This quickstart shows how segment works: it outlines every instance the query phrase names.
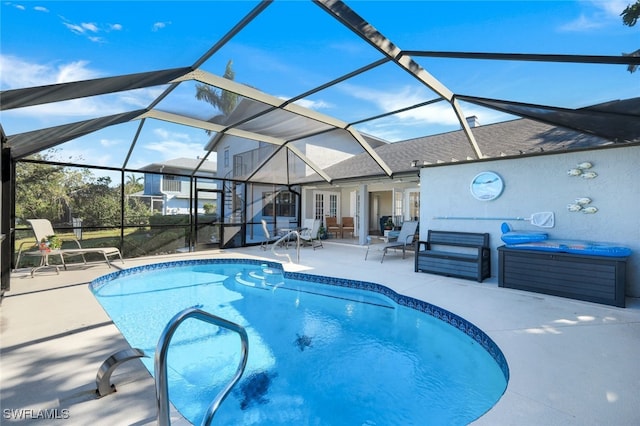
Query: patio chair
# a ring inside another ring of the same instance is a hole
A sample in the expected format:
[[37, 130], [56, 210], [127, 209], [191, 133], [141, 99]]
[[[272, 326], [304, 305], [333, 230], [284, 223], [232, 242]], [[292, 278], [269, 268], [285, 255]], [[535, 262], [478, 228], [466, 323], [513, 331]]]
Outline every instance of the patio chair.
[[355, 229], [354, 222], [354, 218], [352, 217], [343, 217], [342, 220], [342, 233], [344, 238], [344, 233], [349, 232], [351, 233], [351, 237], [353, 238]]
[[262, 227], [265, 239], [262, 242], [260, 246], [262, 250], [267, 250], [269, 244], [275, 242], [279, 237], [275, 235], [271, 235], [270, 231], [269, 231], [267, 223], [265, 219], [261, 219]]
[[318, 235], [320, 224], [320, 220], [316, 219], [304, 219], [302, 228], [300, 232], [300, 238], [303, 242], [301, 243], [304, 245], [311, 245], [314, 250], [317, 248], [323, 248], [322, 242]]
[[[381, 246], [380, 249], [382, 252], [381, 264], [384, 260], [384, 258], [389, 249], [402, 249], [403, 259], [405, 258], [406, 249], [412, 246], [419, 221], [405, 221], [402, 225], [399, 235], [395, 241], [391, 241]], [[367, 253], [365, 256], [365, 261], [367, 258], [370, 246], [370, 236], [367, 239], [368, 244], [367, 249]]]
[[337, 218], [332, 216], [327, 216], [325, 217], [326, 229], [328, 234], [333, 233], [335, 234], [337, 239], [339, 233], [341, 237], [342, 235], [342, 227], [341, 225], [337, 223]]
[[[59, 255], [62, 264], [66, 270], [65, 257], [81, 256], [85, 265], [87, 262], [84, 254], [93, 253], [98, 253], [103, 255], [108, 266], [111, 267], [111, 263], [109, 257], [117, 255], [124, 265], [124, 261], [118, 248], [114, 247], [83, 248], [78, 240], [74, 238], [61, 239], [64, 241], [72, 241], [78, 248], [62, 248], [53, 251], [52, 255]], [[27, 219], [35, 235], [35, 245], [28, 248], [37, 248], [41, 241], [46, 240], [51, 236], [55, 234], [51, 222], [47, 219]], [[24, 242], [20, 246], [15, 266], [18, 267], [23, 248]], [[43, 262], [45, 262], [49, 255], [48, 253], [45, 258], [43, 255]]]

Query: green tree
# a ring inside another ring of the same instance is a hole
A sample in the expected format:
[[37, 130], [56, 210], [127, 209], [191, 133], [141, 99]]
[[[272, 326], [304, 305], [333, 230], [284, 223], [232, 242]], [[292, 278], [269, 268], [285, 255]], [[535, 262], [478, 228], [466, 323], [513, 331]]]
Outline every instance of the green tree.
[[81, 188], [73, 193], [72, 198], [72, 205], [74, 217], [81, 217], [83, 220], [83, 226], [89, 227], [100, 226], [119, 226], [121, 219], [120, 214], [121, 210], [120, 205], [120, 193], [119, 189], [110, 187], [111, 181], [111, 177], [100, 177], [87, 182]]
[[[16, 219], [18, 224], [25, 225], [26, 219], [37, 218], [49, 219], [55, 224], [70, 222], [72, 216], [82, 218], [84, 227], [107, 226], [119, 227], [121, 222], [121, 185], [112, 186], [111, 177], [105, 176], [96, 178], [88, 168], [65, 167], [46, 163], [51, 160], [56, 151], [52, 150], [45, 153], [33, 155], [30, 159], [43, 162], [18, 162], [16, 166]], [[126, 199], [125, 206], [125, 225], [147, 225], [149, 221], [150, 209], [139, 198], [128, 196], [143, 189], [142, 178], [131, 174], [127, 178], [124, 188]]]
[[[16, 166], [16, 191], [15, 200], [16, 218], [18, 222], [24, 224], [26, 219], [37, 218], [48, 219], [54, 223], [65, 220], [65, 215], [71, 210], [71, 196], [69, 195], [83, 186], [85, 178], [91, 174], [87, 169], [77, 169], [43, 163], [25, 162], [19, 162]], [[55, 151], [34, 155], [30, 158], [37, 161], [47, 161]]]
[[203, 206], [203, 208], [205, 212], [205, 214], [211, 214], [215, 213], [216, 209], [216, 205], [212, 203], [204, 203]]
[[[624, 25], [631, 27], [635, 26], [637, 22], [640, 17], [640, 0], [638, 0], [633, 4], [629, 4], [624, 10], [621, 14]], [[640, 57], [640, 49], [628, 54], [624, 53], [624, 56]], [[634, 64], [630, 64], [627, 69], [631, 73], [635, 72], [638, 66]]]
[[126, 176], [125, 191], [124, 189], [125, 195], [129, 195], [143, 190], [144, 187], [143, 182], [143, 176], [136, 176], [133, 172]]
[[[238, 94], [222, 89], [217, 89], [209, 85], [203, 84], [196, 84], [196, 99], [205, 101], [212, 105], [217, 110], [222, 114], [215, 116], [210, 120], [214, 120], [217, 118], [228, 116], [235, 108], [238, 102]], [[233, 61], [229, 59], [223, 77], [230, 80], [235, 80], [235, 73], [232, 67], [233, 65]], [[207, 130], [208, 135], [212, 133]]]
[[624, 24], [630, 27], [634, 26], [637, 22], [640, 17], [640, 0], [639, 0], [634, 4], [629, 4], [624, 10], [621, 14], [622, 18]]

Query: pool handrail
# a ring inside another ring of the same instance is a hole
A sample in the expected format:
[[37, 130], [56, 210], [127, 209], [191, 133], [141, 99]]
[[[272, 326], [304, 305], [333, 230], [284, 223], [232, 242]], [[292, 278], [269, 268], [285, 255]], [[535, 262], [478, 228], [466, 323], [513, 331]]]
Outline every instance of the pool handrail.
[[288, 240], [292, 234], [296, 236], [296, 250], [297, 258], [296, 263], [300, 263], [300, 249], [301, 243], [300, 238], [300, 234], [298, 230], [291, 230], [285, 234], [272, 245], [272, 253], [277, 256], [283, 257], [287, 256], [289, 263], [293, 263], [290, 256], [286, 253], [284, 254], [276, 253], [275, 248], [286, 240]]
[[158, 426], [169, 426], [171, 422], [168, 391], [167, 364], [167, 357], [170, 341], [179, 325], [189, 318], [193, 318], [234, 331], [240, 335], [241, 343], [241, 359], [234, 377], [216, 397], [210, 405], [201, 424], [209, 426], [219, 406], [242, 376], [246, 366], [248, 355], [248, 337], [246, 331], [242, 326], [197, 308], [191, 307], [185, 309], [177, 314], [168, 322], [159, 339], [155, 354], [154, 365]]

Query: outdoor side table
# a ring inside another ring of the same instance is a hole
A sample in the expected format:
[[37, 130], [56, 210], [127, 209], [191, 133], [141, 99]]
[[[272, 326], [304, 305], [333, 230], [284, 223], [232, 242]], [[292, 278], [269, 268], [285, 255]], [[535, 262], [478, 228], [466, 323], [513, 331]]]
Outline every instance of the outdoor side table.
[[35, 251], [24, 252], [23, 255], [28, 256], [33, 256], [41, 258], [40, 265], [31, 269], [31, 277], [33, 278], [35, 273], [45, 268], [55, 268], [57, 274], [59, 274], [59, 265], [49, 265], [49, 256], [59, 256], [63, 267], [66, 269], [66, 265], [65, 265], [61, 250], [39, 250]]

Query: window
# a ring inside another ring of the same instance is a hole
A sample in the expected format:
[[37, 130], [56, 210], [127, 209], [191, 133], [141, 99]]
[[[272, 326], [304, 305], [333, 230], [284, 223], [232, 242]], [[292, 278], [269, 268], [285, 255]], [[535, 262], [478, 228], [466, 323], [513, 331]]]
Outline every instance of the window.
[[420, 212], [420, 191], [411, 191], [409, 194], [409, 209], [410, 217], [414, 220], [419, 220]]
[[402, 192], [398, 191], [395, 191], [394, 194], [394, 216], [402, 216], [403, 212], [403, 196]]
[[322, 193], [315, 193], [315, 219], [319, 219], [324, 221], [324, 194]]
[[286, 191], [282, 191], [275, 194], [272, 192], [263, 192], [263, 216], [271, 216], [296, 217], [296, 194]]
[[338, 196], [335, 194], [330, 194], [329, 197], [329, 216], [336, 217], [338, 217]]
[[171, 175], [163, 175], [162, 190], [168, 192], [181, 192], [181, 180], [179, 177]]
[[229, 167], [229, 148], [225, 148], [224, 153], [224, 167], [227, 168]]
[[244, 168], [243, 159], [242, 155], [234, 155], [233, 162], [234, 162], [233, 169], [233, 176], [236, 177], [242, 176], [246, 174]]

